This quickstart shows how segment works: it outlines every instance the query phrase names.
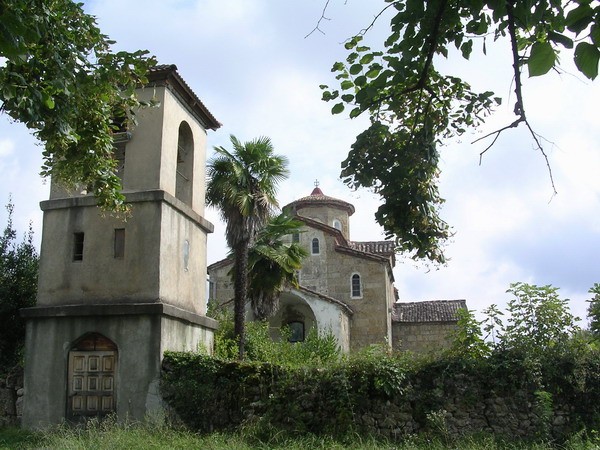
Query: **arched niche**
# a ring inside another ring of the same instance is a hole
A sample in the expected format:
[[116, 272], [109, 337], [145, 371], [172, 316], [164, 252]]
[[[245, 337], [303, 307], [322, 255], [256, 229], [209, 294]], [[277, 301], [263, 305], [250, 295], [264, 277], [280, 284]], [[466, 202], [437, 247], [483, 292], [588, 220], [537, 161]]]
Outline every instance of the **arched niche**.
[[193, 180], [194, 144], [192, 131], [188, 123], [183, 120], [179, 127], [177, 150], [176, 185], [176, 198], [177, 198], [188, 205], [192, 206]]

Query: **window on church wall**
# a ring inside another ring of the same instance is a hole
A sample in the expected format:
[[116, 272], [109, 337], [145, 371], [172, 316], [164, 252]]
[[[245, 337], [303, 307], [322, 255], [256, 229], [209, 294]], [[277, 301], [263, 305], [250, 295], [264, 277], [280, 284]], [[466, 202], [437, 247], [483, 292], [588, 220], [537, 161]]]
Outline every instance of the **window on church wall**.
[[320, 253], [320, 243], [318, 238], [314, 238], [312, 239], [311, 248], [311, 252], [314, 256], [315, 255]]
[[292, 242], [295, 243], [299, 243], [300, 241], [300, 234], [298, 233], [293, 233], [292, 236]]
[[333, 227], [338, 230], [341, 231], [342, 231], [342, 225], [340, 220], [336, 219], [334, 219], [332, 223]]
[[353, 274], [351, 278], [351, 294], [352, 298], [361, 298], [362, 296], [362, 291], [361, 278], [359, 274]]
[[305, 327], [304, 322], [298, 321], [293, 321], [286, 324], [289, 328], [290, 332], [289, 342], [295, 343], [296, 342], [303, 342], [305, 339]]
[[123, 259], [125, 250], [125, 228], [114, 229], [114, 259]]
[[73, 261], [83, 261], [84, 239], [84, 232], [75, 232], [73, 235], [73, 253], [72, 257]]
[[192, 130], [186, 122], [182, 122], [179, 129], [177, 148], [176, 186], [176, 198], [191, 206], [192, 202], [193, 174], [194, 148]]

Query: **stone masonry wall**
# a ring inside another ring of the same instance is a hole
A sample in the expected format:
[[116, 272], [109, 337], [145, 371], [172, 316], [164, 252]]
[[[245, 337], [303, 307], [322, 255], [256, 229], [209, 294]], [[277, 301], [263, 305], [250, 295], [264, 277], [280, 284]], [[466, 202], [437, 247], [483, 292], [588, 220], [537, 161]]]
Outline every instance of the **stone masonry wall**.
[[[273, 427], [301, 432], [345, 434], [351, 432], [377, 434], [396, 440], [424, 431], [454, 436], [483, 432], [510, 438], [524, 438], [563, 439], [583, 429], [598, 429], [600, 422], [600, 386], [598, 372], [600, 357], [595, 354], [582, 359], [573, 358], [569, 355], [551, 360], [546, 371], [542, 371], [543, 390], [537, 372], [511, 354], [489, 360], [475, 362], [465, 359], [433, 361], [420, 368], [410, 369], [399, 377], [403, 370], [397, 365], [390, 366], [378, 360], [330, 368], [290, 371], [268, 364], [253, 364], [214, 360], [200, 355], [173, 354], [165, 356], [162, 389], [164, 398], [178, 416], [193, 429], [208, 431], [230, 429], [259, 421]], [[544, 373], [558, 364], [561, 371]]]
[[7, 426], [15, 426], [19, 425], [22, 414], [23, 388], [23, 372], [22, 368], [16, 367], [8, 373], [8, 375], [0, 379], [0, 427]]
[[392, 343], [394, 350], [409, 351], [417, 353], [424, 353], [446, 349], [450, 346], [451, 340], [449, 337], [456, 327], [455, 322], [434, 322], [412, 323], [394, 322], [392, 326]]

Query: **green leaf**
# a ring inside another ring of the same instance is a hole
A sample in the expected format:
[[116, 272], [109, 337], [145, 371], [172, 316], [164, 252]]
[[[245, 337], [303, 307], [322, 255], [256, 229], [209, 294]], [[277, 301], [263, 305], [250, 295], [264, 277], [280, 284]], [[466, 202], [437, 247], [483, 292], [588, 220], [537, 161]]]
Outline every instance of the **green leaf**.
[[331, 109], [332, 114], [338, 114], [344, 111], [344, 107], [345, 108], [343, 103], [337, 103], [337, 104], [333, 106], [332, 111]]
[[595, 25], [591, 27], [590, 37], [591, 39], [594, 44], [598, 47], [600, 47], [600, 27], [599, 25]]
[[581, 42], [576, 47], [574, 57], [575, 63], [580, 72], [582, 72], [588, 79], [594, 80], [598, 74], [598, 66], [600, 58], [600, 50], [595, 46], [586, 42]]
[[380, 74], [381, 68], [380, 70], [379, 66], [368, 71], [366, 75], [368, 79], [369, 78], [375, 78]]
[[529, 76], [532, 77], [546, 74], [554, 65], [556, 60], [556, 55], [550, 43], [546, 42], [537, 42], [532, 45], [530, 56], [527, 63], [529, 71]]
[[363, 67], [362, 64], [354, 64], [350, 67], [349, 71], [351, 75], [356, 75], [361, 72]]
[[354, 95], [350, 94], [345, 94], [341, 96], [341, 99], [345, 102], [349, 103], [353, 101], [354, 99]]
[[580, 33], [582, 31], [587, 28], [592, 21], [594, 17], [594, 12], [590, 5], [586, 3], [582, 3], [576, 8], [570, 11], [567, 15], [565, 23], [568, 29], [576, 34]]
[[354, 85], [355, 84], [351, 81], [349, 80], [345, 80], [341, 82], [340, 86], [342, 90], [346, 90], [351, 89]]
[[374, 58], [373, 54], [365, 54], [367, 55], [363, 55], [359, 62], [364, 65], [372, 62]]
[[359, 87], [362, 87], [366, 85], [367, 81], [367, 80], [366, 76], [362, 75], [360, 76], [358, 76], [355, 80], [355, 85]]
[[553, 31], [549, 31], [548, 34], [548, 38], [554, 42], [560, 44], [564, 47], [569, 49], [573, 48], [574, 45], [573, 40], [563, 35]]
[[332, 67], [331, 72], [341, 71], [344, 70], [344, 64], [341, 62], [336, 62]]
[[49, 109], [54, 109], [55, 105], [54, 99], [50, 96], [49, 95], [45, 95], [43, 101], [44, 101], [44, 105]]
[[462, 55], [465, 59], [469, 59], [472, 49], [473, 42], [470, 38], [469, 40], [463, 43], [460, 48]]
[[361, 110], [359, 107], [355, 107], [350, 113], [350, 118], [354, 118], [360, 115], [361, 111]]

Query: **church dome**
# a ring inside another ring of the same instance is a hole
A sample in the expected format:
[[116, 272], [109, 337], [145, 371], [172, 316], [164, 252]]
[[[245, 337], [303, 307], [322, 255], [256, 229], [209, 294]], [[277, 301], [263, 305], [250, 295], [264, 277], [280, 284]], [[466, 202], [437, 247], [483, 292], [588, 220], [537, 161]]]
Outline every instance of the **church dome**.
[[356, 210], [353, 205], [345, 201], [332, 197], [324, 195], [321, 189], [317, 185], [308, 197], [306, 196], [292, 202], [285, 206], [284, 209], [289, 209], [295, 212], [301, 209], [309, 207], [327, 207], [344, 210], [350, 217]]

